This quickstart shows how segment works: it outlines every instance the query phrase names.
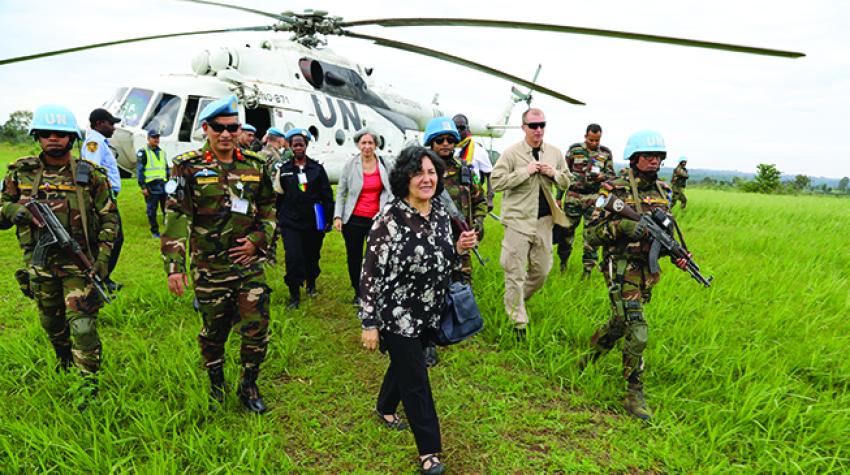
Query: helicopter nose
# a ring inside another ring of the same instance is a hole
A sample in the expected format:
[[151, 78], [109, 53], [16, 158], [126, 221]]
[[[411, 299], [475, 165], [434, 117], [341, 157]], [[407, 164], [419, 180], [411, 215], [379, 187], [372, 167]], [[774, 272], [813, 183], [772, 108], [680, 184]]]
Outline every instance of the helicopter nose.
[[119, 166], [122, 178], [126, 178], [133, 175], [136, 168], [136, 157], [134, 147], [132, 132], [117, 127], [112, 136], [109, 140], [109, 144]]

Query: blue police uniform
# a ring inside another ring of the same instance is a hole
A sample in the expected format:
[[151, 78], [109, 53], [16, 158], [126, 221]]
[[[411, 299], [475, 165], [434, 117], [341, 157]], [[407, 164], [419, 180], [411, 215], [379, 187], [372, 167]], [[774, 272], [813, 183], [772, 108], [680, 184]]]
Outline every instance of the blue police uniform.
[[[147, 145], [137, 151], [137, 178], [140, 188], [149, 192], [145, 198], [146, 204], [146, 212], [150, 227], [151, 234], [156, 238], [160, 237], [157, 219], [157, 209], [158, 207], [161, 211], [165, 220], [165, 206], [166, 202], [165, 181], [169, 174], [169, 167], [165, 155], [165, 151], [158, 147], [153, 147]], [[146, 174], [148, 166], [149, 157], [164, 166], [164, 170], [159, 169], [159, 175], [147, 176], [151, 173]], [[148, 137], [157, 136], [159, 135], [149, 132]]]
[[88, 130], [85, 139], [81, 148], [81, 157], [101, 166], [107, 170], [107, 174], [113, 193], [117, 196], [121, 189], [120, 173], [118, 168], [117, 161], [109, 147], [108, 140], [99, 132], [95, 130]]

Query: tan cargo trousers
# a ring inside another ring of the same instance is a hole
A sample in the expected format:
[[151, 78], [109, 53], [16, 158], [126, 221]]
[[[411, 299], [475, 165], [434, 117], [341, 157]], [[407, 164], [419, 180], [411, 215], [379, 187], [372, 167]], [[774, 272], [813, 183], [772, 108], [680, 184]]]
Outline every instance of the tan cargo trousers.
[[524, 328], [529, 321], [524, 302], [543, 286], [553, 263], [552, 246], [552, 230], [553, 224], [551, 215], [537, 220], [537, 227], [534, 235], [527, 235], [505, 226], [500, 259], [500, 263], [504, 271], [505, 283], [504, 301], [506, 312], [517, 328]]

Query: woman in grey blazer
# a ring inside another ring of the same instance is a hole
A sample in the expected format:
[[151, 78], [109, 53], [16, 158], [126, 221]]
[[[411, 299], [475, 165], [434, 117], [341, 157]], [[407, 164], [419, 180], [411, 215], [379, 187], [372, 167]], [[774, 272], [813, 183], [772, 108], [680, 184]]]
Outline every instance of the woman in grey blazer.
[[342, 232], [345, 242], [350, 282], [354, 290], [353, 305], [359, 305], [360, 276], [365, 242], [372, 224], [372, 220], [392, 197], [389, 181], [389, 171], [382, 160], [375, 153], [379, 136], [367, 127], [355, 132], [353, 138], [361, 153], [354, 157], [344, 166], [338, 183], [333, 225], [336, 230]]

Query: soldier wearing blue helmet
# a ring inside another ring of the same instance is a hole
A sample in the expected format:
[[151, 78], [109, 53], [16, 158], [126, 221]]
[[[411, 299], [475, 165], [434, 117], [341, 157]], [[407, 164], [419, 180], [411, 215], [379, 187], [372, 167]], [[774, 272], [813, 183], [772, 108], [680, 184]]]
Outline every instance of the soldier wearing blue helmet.
[[[445, 169], [443, 180], [444, 189], [458, 211], [462, 214], [467, 226], [478, 233], [478, 240], [483, 239], [484, 221], [488, 211], [486, 197], [478, 183], [477, 176], [471, 164], [455, 156], [455, 146], [462, 140], [453, 118], [444, 116], [431, 119], [425, 128], [424, 145], [428, 147], [444, 161]], [[470, 254], [461, 254], [461, 271], [453, 278], [472, 284], [472, 260]], [[431, 342], [425, 349], [425, 363], [429, 368], [435, 365], [439, 362], [435, 343]], [[453, 239], [457, 241], [462, 230], [453, 225]]]
[[[659, 282], [660, 273], [651, 273], [648, 263], [649, 249], [646, 229], [639, 222], [622, 218], [618, 213], [597, 206], [588, 222], [586, 235], [591, 245], [603, 247], [603, 259], [600, 267], [607, 283], [612, 315], [608, 322], [596, 331], [591, 340], [591, 352], [583, 356], [580, 362], [581, 368], [609, 352], [620, 338], [624, 339], [622, 353], [623, 375], [627, 382], [627, 391], [623, 406], [631, 416], [644, 420], [652, 416], [645, 401], [642, 377], [644, 366], [643, 354], [648, 338], [648, 327], [643, 311], [643, 304], [649, 301], [653, 287]], [[663, 137], [655, 131], [643, 131], [633, 134], [627, 141], [623, 157], [630, 162], [622, 175], [604, 183], [600, 193], [601, 197], [615, 196], [643, 215], [650, 214], [657, 209], [669, 214], [668, 185], [659, 179], [657, 173], [666, 155], [666, 147]], [[685, 262], [675, 262], [680, 268]]]
[[17, 236], [23, 252], [24, 267], [14, 274], [25, 295], [37, 301], [41, 324], [54, 348], [58, 361], [57, 369], [67, 369], [74, 364], [86, 378], [85, 396], [92, 396], [97, 388], [96, 373], [100, 370], [101, 348], [96, 322], [102, 301], [89, 276], [75, 265], [75, 259], [57, 246], [49, 246], [42, 252], [36, 249], [40, 231], [26, 205], [36, 200], [49, 205], [64, 228], [94, 265], [94, 273], [103, 278], [107, 275], [109, 258], [116, 238], [117, 224], [117, 210], [114, 204], [105, 170], [88, 161], [71, 157], [75, 140], [81, 138], [74, 116], [66, 107], [48, 104], [35, 110], [29, 132], [41, 148], [40, 155], [21, 158], [9, 165], [7, 174], [0, 187], [0, 214], [7, 221], [17, 226]]
[[[261, 414], [267, 410], [257, 385], [260, 367], [267, 355], [270, 294], [263, 265], [275, 228], [273, 191], [265, 170], [265, 161], [254, 152], [241, 150], [236, 143], [240, 130], [237, 98], [231, 95], [208, 104], [198, 116], [208, 140], [201, 149], [185, 153], [174, 159], [171, 179], [165, 187], [169, 197], [166, 207], [167, 220], [161, 241], [161, 250], [170, 291], [178, 296], [183, 294], [188, 286], [187, 269], [191, 270], [198, 307], [203, 319], [203, 326], [198, 337], [202, 357], [210, 379], [210, 393], [214, 408], [224, 403], [226, 386], [224, 376], [225, 346], [231, 330], [241, 337], [240, 360], [243, 373], [236, 393], [247, 410]], [[191, 265], [186, 265], [187, 250], [191, 257]]]

